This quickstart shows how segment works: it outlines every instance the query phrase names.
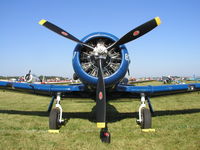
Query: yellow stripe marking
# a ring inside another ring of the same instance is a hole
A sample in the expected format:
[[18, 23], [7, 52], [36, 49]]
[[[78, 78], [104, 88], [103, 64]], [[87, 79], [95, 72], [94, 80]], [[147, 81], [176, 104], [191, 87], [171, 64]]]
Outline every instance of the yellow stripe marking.
[[155, 132], [155, 129], [142, 129], [142, 132]]
[[47, 22], [47, 21], [43, 19], [39, 21], [39, 24], [42, 25]]
[[49, 133], [59, 133], [59, 130], [48, 130]]
[[161, 21], [159, 17], [155, 17], [157, 18], [154, 18], [158, 26], [159, 25], [161, 24]]
[[97, 128], [105, 128], [105, 122], [100, 122], [98, 123], [97, 124]]

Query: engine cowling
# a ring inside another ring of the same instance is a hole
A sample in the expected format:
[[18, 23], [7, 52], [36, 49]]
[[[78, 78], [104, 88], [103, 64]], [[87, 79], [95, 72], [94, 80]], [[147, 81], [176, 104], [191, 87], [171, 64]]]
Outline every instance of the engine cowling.
[[[109, 87], [115, 84], [116, 84], [122, 80], [126, 74], [130, 62], [128, 52], [125, 46], [123, 45], [116, 47], [111, 49], [111, 50], [104, 52], [106, 59], [104, 63], [102, 65], [105, 82], [106, 87]], [[79, 79], [85, 84], [91, 85], [92, 86], [96, 86], [97, 82], [97, 78], [98, 72], [97, 62], [93, 59], [92, 55], [95, 53], [95, 49], [93, 50], [89, 49], [86, 47], [79, 44], [74, 48], [73, 58], [72, 62], [74, 70]], [[104, 48], [109, 46], [119, 39], [118, 38], [111, 34], [102, 32], [97, 32], [95, 33], [89, 34], [88, 36], [84, 37], [81, 41], [93, 47], [98, 47], [98, 50], [102, 50], [103, 53]]]

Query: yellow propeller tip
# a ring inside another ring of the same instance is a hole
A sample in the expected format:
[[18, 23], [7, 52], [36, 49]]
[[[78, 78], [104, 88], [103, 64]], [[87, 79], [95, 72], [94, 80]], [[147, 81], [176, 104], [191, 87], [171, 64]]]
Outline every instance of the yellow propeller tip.
[[161, 21], [159, 17], [156, 17], [155, 20], [158, 26], [159, 25], [161, 24]]
[[48, 130], [49, 133], [59, 133], [59, 130]]
[[152, 128], [148, 129], [142, 129], [142, 132], [155, 132], [155, 129], [150, 129]]
[[39, 24], [42, 25], [47, 22], [47, 21], [43, 19], [39, 21]]
[[105, 128], [106, 124], [105, 126], [105, 122], [98, 122], [97, 124], [97, 128]]

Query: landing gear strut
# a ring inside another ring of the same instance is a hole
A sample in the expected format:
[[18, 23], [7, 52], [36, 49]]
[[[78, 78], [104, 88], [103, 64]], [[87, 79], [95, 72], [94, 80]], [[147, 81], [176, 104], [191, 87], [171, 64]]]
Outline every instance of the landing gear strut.
[[141, 95], [141, 104], [139, 108], [139, 120], [138, 118], [137, 122], [141, 127], [141, 129], [147, 129], [151, 128], [152, 124], [151, 113], [153, 113], [153, 109], [149, 98], [147, 98], [147, 99], [149, 106], [150, 110], [147, 108], [146, 107], [145, 101], [146, 101], [145, 95], [143, 92]]
[[64, 120], [62, 120], [62, 108], [60, 104], [61, 97], [61, 93], [57, 93], [56, 101], [56, 105], [55, 108], [52, 109], [49, 116], [49, 128], [52, 129], [60, 129], [62, 125], [64, 122]]

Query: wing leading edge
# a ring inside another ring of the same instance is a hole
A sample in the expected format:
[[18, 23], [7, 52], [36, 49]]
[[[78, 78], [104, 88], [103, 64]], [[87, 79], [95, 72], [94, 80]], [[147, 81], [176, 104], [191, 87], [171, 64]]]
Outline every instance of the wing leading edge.
[[[87, 89], [83, 84], [69, 85], [56, 85], [40, 84], [20, 83], [14, 82], [0, 81], [0, 88], [26, 92], [37, 94], [39, 94], [52, 95], [53, 93], [62, 92], [60, 93], [79, 92], [85, 92], [88, 90]], [[177, 93], [189, 92], [196, 91], [200, 91], [200, 83], [193, 83], [191, 84], [184, 84], [174, 85], [170, 85], [150, 86], [152, 85], [146, 86], [138, 86], [130, 85], [118, 84], [115, 89], [115, 92], [119, 92], [135, 94], [145, 93], [146, 95], [150, 95], [152, 96], [157, 95], [161, 95]]]
[[169, 85], [153, 86], [138, 86], [128, 85], [124, 85], [120, 84], [116, 86], [116, 91], [119, 92], [126, 92], [138, 94], [140, 93], [144, 93], [148, 95], [161, 95], [175, 93], [189, 92], [194, 91], [199, 91], [200, 89], [200, 83], [195, 83], [191, 84], [185, 84], [173, 85]]
[[10, 89], [18, 91], [22, 91], [27, 92], [39, 94], [52, 95], [52, 93], [56, 93], [59, 92], [63, 93], [72, 92], [82, 92], [86, 90], [85, 86], [83, 84], [69, 85], [57, 85], [39, 84], [22, 83], [12, 82], [0, 81], [0, 88], [6, 89]]

